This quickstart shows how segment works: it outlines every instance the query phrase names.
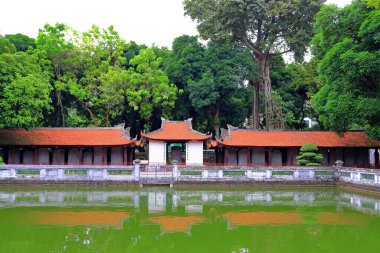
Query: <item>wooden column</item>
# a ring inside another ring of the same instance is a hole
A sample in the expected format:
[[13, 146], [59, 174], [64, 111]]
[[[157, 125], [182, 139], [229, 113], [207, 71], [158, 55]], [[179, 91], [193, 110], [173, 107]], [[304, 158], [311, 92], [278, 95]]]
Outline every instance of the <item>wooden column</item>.
[[273, 148], [269, 148], [268, 151], [268, 165], [271, 166], [272, 164], [272, 158]]
[[248, 150], [248, 157], [249, 155], [248, 160], [248, 165], [252, 165], [252, 157], [253, 149], [251, 146]]
[[80, 146], [79, 151], [79, 165], [83, 165], [83, 150]]
[[35, 147], [34, 150], [33, 164], [38, 164], [38, 157], [39, 151], [37, 147]]
[[[353, 156], [354, 162], [354, 167], [357, 168], [358, 167], [357, 160], [357, 153], [355, 148], [353, 154], [354, 158]], [[360, 148], [358, 151], [360, 152]]]
[[379, 165], [380, 167], [379, 162], [379, 149], [375, 149], [374, 156], [375, 154], [375, 160], [374, 158], [375, 164], [375, 169], [379, 169]]
[[123, 164], [126, 165], [127, 165], [128, 161], [128, 152], [127, 147], [123, 147]]
[[236, 149], [236, 165], [239, 165], [239, 154], [240, 148]]

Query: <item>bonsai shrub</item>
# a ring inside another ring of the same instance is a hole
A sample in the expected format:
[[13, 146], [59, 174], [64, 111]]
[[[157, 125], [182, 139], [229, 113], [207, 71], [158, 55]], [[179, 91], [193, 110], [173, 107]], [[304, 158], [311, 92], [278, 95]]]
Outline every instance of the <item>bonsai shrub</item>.
[[322, 162], [323, 158], [323, 155], [318, 153], [318, 149], [316, 145], [312, 144], [306, 144], [301, 147], [299, 155], [295, 158], [297, 158], [297, 164], [303, 166], [320, 166]]
[[0, 165], [3, 165], [4, 163], [2, 156], [0, 156]]

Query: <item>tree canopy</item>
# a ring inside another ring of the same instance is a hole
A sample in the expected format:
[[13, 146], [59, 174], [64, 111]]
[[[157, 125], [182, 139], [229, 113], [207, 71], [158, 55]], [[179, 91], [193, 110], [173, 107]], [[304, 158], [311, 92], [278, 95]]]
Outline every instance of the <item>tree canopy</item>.
[[[312, 29], [314, 17], [322, 5], [325, 0], [307, 1], [309, 0], [289, 1], [235, 0], [212, 0], [208, 1], [198, 0], [184, 0], [185, 13], [198, 22], [197, 28], [201, 36], [206, 39], [216, 40], [225, 39], [239, 42], [249, 50], [253, 61], [258, 67], [258, 75], [251, 77], [251, 83], [254, 87], [252, 110], [252, 127], [258, 130], [260, 123], [260, 95], [263, 101], [266, 129], [279, 128], [284, 128], [281, 107], [273, 105], [271, 80], [270, 79], [270, 59], [274, 56], [292, 52], [296, 61], [301, 61], [306, 51], [307, 46], [313, 35]], [[275, 108], [279, 108], [278, 110], [274, 111]]]
[[[313, 42], [313, 53], [319, 61], [319, 74], [320, 80], [323, 85], [313, 98], [313, 107], [319, 115], [319, 119], [325, 128], [341, 132], [351, 129], [367, 127], [374, 136], [380, 137], [380, 73], [379, 69], [380, 63], [380, 11], [368, 9], [367, 5], [362, 1], [354, 1], [353, 4], [341, 9], [335, 6], [325, 6], [317, 16], [315, 28], [316, 32]], [[336, 33], [337, 29], [341, 32]]]

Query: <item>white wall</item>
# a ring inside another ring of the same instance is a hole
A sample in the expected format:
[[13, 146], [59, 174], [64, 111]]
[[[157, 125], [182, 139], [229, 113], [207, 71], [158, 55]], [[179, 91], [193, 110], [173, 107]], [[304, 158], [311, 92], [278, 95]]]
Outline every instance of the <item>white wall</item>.
[[186, 164], [193, 164], [202, 165], [203, 163], [203, 142], [191, 141], [186, 143]]
[[155, 165], [166, 164], [166, 142], [160, 141], [149, 141], [149, 164], [151, 165]]

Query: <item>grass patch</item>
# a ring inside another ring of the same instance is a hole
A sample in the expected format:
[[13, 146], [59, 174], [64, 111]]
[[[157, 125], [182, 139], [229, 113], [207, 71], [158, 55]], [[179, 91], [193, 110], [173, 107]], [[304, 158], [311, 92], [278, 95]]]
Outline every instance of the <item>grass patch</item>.
[[224, 171], [223, 174], [225, 176], [245, 176], [245, 171]]
[[130, 170], [108, 170], [108, 175], [115, 176], [127, 176], [132, 175], [132, 171]]
[[272, 176], [293, 176], [293, 173], [295, 172], [291, 171], [272, 171]]
[[65, 170], [64, 174], [67, 175], [74, 175], [83, 176], [87, 176], [87, 172], [88, 174], [87, 170]]
[[17, 170], [17, 174], [20, 175], [40, 175], [40, 171], [38, 170]]
[[333, 176], [335, 172], [333, 171], [315, 171], [315, 176]]
[[202, 174], [202, 172], [200, 171], [182, 171], [181, 170], [180, 175], [185, 176], [201, 176]]

